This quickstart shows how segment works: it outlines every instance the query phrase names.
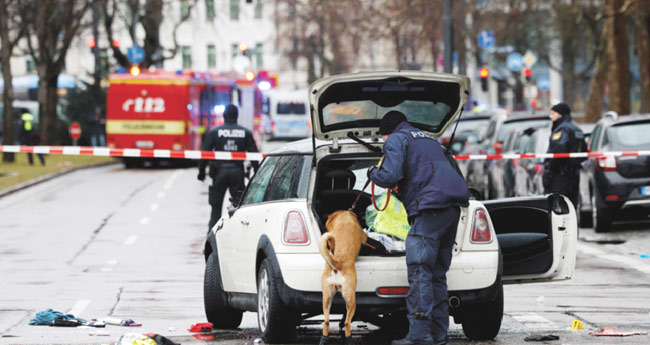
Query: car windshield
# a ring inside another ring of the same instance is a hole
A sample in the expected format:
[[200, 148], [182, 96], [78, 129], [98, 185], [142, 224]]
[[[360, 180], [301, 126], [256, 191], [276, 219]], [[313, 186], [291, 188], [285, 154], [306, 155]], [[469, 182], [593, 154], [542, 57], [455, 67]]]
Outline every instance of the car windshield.
[[550, 119], [540, 119], [538, 120], [530, 120], [507, 122], [503, 123], [500, 129], [497, 137], [497, 141], [504, 142], [507, 137], [508, 133], [512, 131], [516, 131], [518, 132], [523, 131], [529, 128], [538, 128], [548, 126], [550, 122]]
[[650, 133], [650, 122], [644, 122], [642, 123], [633, 123], [622, 125], [618, 125], [610, 127], [607, 132], [608, 141], [609, 141], [612, 148], [617, 149], [650, 149], [650, 136], [647, 134]]
[[279, 115], [306, 115], [306, 108], [305, 103], [299, 102], [288, 102], [284, 103], [278, 102], [276, 109], [276, 113]]

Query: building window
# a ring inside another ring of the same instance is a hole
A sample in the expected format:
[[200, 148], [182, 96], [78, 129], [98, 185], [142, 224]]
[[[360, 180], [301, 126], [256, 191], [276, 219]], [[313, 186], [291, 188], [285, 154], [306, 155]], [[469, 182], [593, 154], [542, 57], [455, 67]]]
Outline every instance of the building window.
[[255, 5], [254, 14], [254, 18], [257, 19], [262, 19], [263, 9], [262, 1], [260, 0], [258, 0]]
[[27, 73], [31, 73], [35, 71], [36, 69], [34, 60], [32, 58], [28, 58], [26, 62], [26, 69]]
[[216, 50], [215, 45], [208, 45], [207, 48], [207, 64], [209, 69], [212, 68], [216, 68]]
[[183, 46], [181, 47], [182, 53], [182, 67], [185, 69], [191, 69], [192, 67], [191, 52], [191, 47], [189, 46]]
[[188, 0], [180, 0], [181, 2], [181, 21], [183, 21], [189, 18], [190, 16], [190, 5]]
[[214, 0], [205, 0], [206, 16], [206, 20], [211, 22], [212, 21], [213, 21], [215, 17], [214, 4]]
[[257, 68], [262, 68], [263, 66], [263, 43], [257, 43], [255, 48], [255, 52]]
[[232, 58], [235, 58], [238, 54], [239, 56], [240, 51], [239, 50], [238, 45], [237, 43], [233, 43], [232, 46]]
[[239, 0], [230, 0], [230, 19], [233, 20], [238, 20], [239, 18]]

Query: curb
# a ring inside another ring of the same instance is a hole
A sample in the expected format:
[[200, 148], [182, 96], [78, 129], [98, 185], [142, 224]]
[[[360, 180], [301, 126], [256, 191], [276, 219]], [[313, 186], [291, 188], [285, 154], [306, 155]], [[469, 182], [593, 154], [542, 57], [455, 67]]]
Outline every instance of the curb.
[[0, 191], [0, 199], [6, 196], [30, 187], [53, 179], [60, 176], [73, 172], [81, 170], [106, 166], [114, 164], [121, 164], [121, 162], [115, 162], [109, 161], [90, 165], [78, 166], [79, 167], [68, 168], [58, 172], [47, 175], [42, 176], [37, 178], [5, 189]]

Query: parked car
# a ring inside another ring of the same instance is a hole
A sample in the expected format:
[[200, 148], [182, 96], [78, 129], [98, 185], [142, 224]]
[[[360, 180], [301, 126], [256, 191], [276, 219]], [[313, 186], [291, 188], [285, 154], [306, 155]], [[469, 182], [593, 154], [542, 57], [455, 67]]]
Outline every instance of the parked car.
[[[467, 146], [461, 154], [498, 154], [502, 153], [503, 145], [507, 135], [513, 130], [522, 131], [527, 128], [550, 125], [551, 121], [548, 116], [530, 115], [512, 115], [498, 114], [492, 116], [486, 132], [484, 136], [478, 144]], [[484, 199], [495, 199], [498, 195], [493, 178], [489, 173], [489, 168], [491, 164], [496, 164], [494, 160], [474, 160], [468, 162], [466, 178], [470, 187], [475, 188], [481, 194]]]
[[[416, 71], [395, 71], [346, 74], [321, 79], [312, 84], [309, 94], [312, 110], [313, 138], [290, 143], [268, 154], [248, 185], [240, 202], [233, 205], [209, 232], [205, 244], [204, 302], [207, 319], [218, 328], [235, 328], [240, 324], [243, 310], [257, 312], [260, 331], [266, 342], [284, 342], [293, 336], [298, 325], [306, 319], [322, 313], [321, 277], [325, 263], [318, 250], [319, 237], [325, 232], [326, 216], [334, 211], [349, 208], [360, 192], [361, 198], [355, 211], [362, 226], [366, 230], [365, 211], [371, 203], [371, 194], [361, 190], [366, 180], [366, 169], [379, 161], [383, 143], [378, 132], [379, 119], [390, 110], [402, 110], [412, 124], [438, 138], [458, 114], [466, 100], [470, 80], [463, 76]], [[575, 211], [568, 199], [557, 195], [484, 202], [470, 200], [469, 208], [462, 207], [450, 270], [447, 275], [450, 313], [469, 339], [492, 339], [498, 334], [503, 314], [503, 283], [525, 283], [570, 279], [575, 265], [576, 229]], [[408, 284], [404, 252], [386, 252], [378, 241], [371, 247], [364, 246], [356, 263], [358, 278], [355, 319], [367, 321], [389, 331], [389, 336], [402, 337], [408, 330], [405, 300]], [[338, 295], [332, 304], [332, 313], [342, 313], [346, 305]]]
[[[496, 198], [502, 198], [528, 195], [525, 189], [518, 188], [522, 183], [525, 184], [527, 179], [527, 174], [524, 168], [520, 164], [521, 160], [518, 158], [507, 158], [509, 159], [494, 160], [490, 166], [488, 172], [494, 184], [493, 188], [496, 193]], [[524, 152], [524, 149], [530, 138], [538, 127], [533, 126], [522, 131], [517, 129], [510, 131], [504, 143], [502, 153], [505, 154], [520, 154]], [[545, 123], [542, 128], [548, 127]]]
[[[526, 176], [526, 180], [518, 180], [515, 188], [519, 190], [522, 195], [540, 195], [544, 194], [543, 178], [544, 168], [544, 160], [540, 158], [522, 158], [519, 163], [519, 167], [525, 171]], [[551, 131], [550, 127], [544, 127], [538, 129], [533, 132], [523, 149], [523, 154], [533, 154], [546, 153], [548, 149]]]
[[292, 91], [275, 89], [267, 92], [266, 94], [268, 105], [267, 109], [268, 115], [265, 119], [264, 127], [269, 139], [285, 138], [305, 138], [309, 136], [311, 132], [309, 118], [307, 90], [298, 90]]
[[[636, 217], [646, 217], [650, 212], [650, 156], [607, 156], [590, 158], [589, 173], [589, 182], [590, 204], [593, 226], [596, 232], [606, 232], [610, 230], [612, 222], [622, 217], [629, 219]], [[650, 150], [650, 115], [632, 115], [617, 117], [605, 116], [597, 123], [591, 135], [589, 148], [590, 152]]]
[[[453, 154], [459, 154], [464, 151], [465, 147], [472, 145], [476, 145], [485, 134], [491, 117], [487, 112], [483, 114], [464, 114], [453, 122], [438, 140], [446, 147], [450, 146], [450, 149]], [[462, 160], [458, 162], [458, 166], [464, 177], [467, 173], [467, 167], [470, 161]], [[452, 143], [449, 142], [454, 129], [456, 132]]]
[[[591, 213], [591, 199], [589, 187], [589, 180], [590, 160], [585, 160], [582, 164], [580, 171], [579, 194], [579, 199], [578, 204], [579, 208], [577, 214], [580, 227], [593, 227]], [[592, 132], [596, 125], [595, 123], [577, 123], [578, 127], [583, 131], [586, 148], [589, 144]]]

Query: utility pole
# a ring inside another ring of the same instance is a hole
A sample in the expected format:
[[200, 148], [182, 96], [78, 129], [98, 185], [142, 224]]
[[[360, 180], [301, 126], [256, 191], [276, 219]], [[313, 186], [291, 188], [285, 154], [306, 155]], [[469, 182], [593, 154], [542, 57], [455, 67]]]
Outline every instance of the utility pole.
[[451, 16], [451, 0], [444, 0], [443, 21], [443, 28], [444, 50], [444, 73], [452, 73], [453, 69], [453, 36]]
[[96, 100], [100, 93], [101, 71], [101, 65], [99, 45], [100, 40], [99, 37], [99, 21], [100, 17], [99, 0], [94, 0], [92, 10], [93, 25], [92, 23], [93, 38], [95, 43], [92, 49], [94, 57], [94, 64], [95, 62], [94, 71], [94, 91]]

